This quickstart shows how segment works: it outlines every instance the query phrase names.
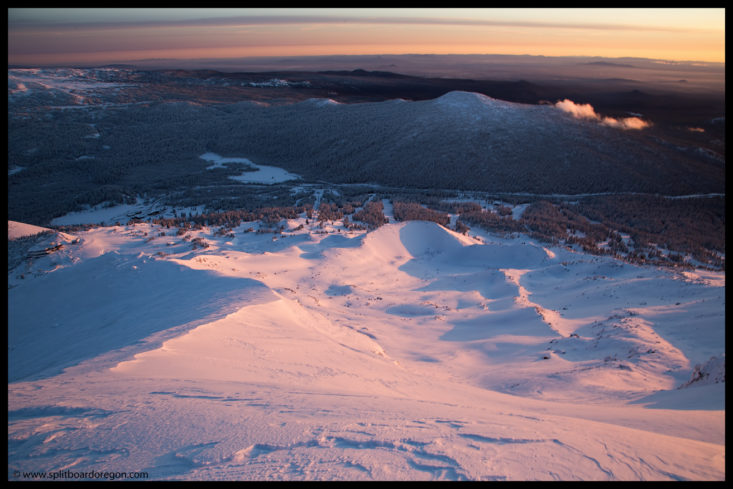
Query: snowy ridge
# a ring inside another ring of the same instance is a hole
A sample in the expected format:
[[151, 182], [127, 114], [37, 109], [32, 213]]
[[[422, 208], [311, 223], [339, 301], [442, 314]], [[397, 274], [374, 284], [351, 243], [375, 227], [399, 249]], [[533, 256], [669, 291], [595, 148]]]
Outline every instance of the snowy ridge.
[[[316, 229], [313, 223], [278, 236], [244, 232], [245, 223], [230, 236], [217, 236], [214, 229], [189, 230], [189, 239], [147, 223], [80, 231], [81, 242], [67, 249], [67, 265], [56, 269], [37, 262], [39, 274], [18, 278], [18, 269], [8, 271], [15, 285], [9, 293], [9, 473], [18, 470], [84, 470], [147, 471], [151, 479], [338, 480], [617, 480], [724, 479], [724, 382], [676, 390], [696, 371], [692, 366], [724, 354], [724, 287], [659, 270], [542, 246], [530, 240], [464, 236], [430, 222], [389, 223], [372, 232], [347, 232], [338, 220]], [[192, 248], [191, 238], [204, 238], [209, 248]], [[305, 215], [288, 221], [288, 230], [305, 223]]]
[[8, 220], [8, 240], [14, 240], [22, 237], [31, 236], [41, 233], [48, 232], [54, 232], [51, 229], [19, 222]]

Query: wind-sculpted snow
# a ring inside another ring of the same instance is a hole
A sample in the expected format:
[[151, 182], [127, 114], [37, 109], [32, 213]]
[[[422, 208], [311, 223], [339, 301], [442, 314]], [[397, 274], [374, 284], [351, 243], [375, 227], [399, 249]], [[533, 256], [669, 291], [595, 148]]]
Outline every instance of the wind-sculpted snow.
[[320, 259], [324, 257], [324, 252], [336, 248], [349, 248], [360, 247], [363, 240], [363, 236], [355, 237], [348, 237], [340, 235], [331, 235], [316, 243], [311, 243], [300, 245], [299, 247], [303, 252], [300, 256], [302, 258], [313, 259]]
[[[707, 272], [706, 282], [667, 270], [623, 264], [609, 257], [595, 257], [558, 247], [546, 248], [527, 238], [502, 238], [486, 233], [461, 235], [429, 221], [387, 224], [371, 232], [347, 230], [339, 220], [320, 224], [302, 214], [279, 235], [245, 232], [246, 222], [225, 237], [206, 227], [188, 230], [187, 240], [174, 231], [147, 223], [79, 231], [77, 244], [9, 270], [8, 478], [24, 480], [26, 471], [143, 471], [154, 480], [721, 480], [725, 478], [724, 377], [717, 375], [724, 358], [724, 272]], [[193, 238], [206, 240], [208, 248], [192, 247]]]
[[465, 245], [460, 238], [458, 238], [445, 228], [426, 221], [409, 221], [400, 230], [400, 242], [408, 253], [414, 257], [432, 256], [456, 253], [463, 250]]

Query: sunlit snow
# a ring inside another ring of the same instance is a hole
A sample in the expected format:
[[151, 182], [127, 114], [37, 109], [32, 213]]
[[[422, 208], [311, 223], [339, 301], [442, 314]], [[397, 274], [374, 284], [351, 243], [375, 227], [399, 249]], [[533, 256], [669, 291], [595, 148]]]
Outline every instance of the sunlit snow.
[[[525, 238], [501, 238], [483, 232], [461, 235], [430, 222], [392, 223], [373, 231], [347, 231], [337, 220], [318, 228], [304, 216], [289, 220], [283, 234], [245, 233], [247, 222], [234, 230], [234, 237], [214, 235], [215, 229], [188, 230], [188, 238], [150, 223], [89, 229], [56, 252], [27, 261], [8, 272], [9, 478], [19, 471], [145, 471], [151, 479], [335, 480], [721, 480], [725, 479], [724, 382], [716, 382], [724, 355], [724, 272], [689, 271], [684, 274], [545, 246]], [[210, 247], [193, 249], [190, 239], [203, 237]]]

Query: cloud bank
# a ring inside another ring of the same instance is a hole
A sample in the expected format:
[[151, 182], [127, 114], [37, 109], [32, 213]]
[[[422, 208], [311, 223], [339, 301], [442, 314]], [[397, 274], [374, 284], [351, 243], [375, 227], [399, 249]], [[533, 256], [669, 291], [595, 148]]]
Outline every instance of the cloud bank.
[[618, 119], [616, 118], [602, 116], [596, 113], [595, 109], [589, 104], [578, 104], [568, 99], [556, 102], [555, 107], [570, 114], [574, 117], [581, 119], [586, 119], [595, 120], [604, 125], [626, 130], [640, 130], [650, 126], [651, 124], [637, 117], [631, 117]]

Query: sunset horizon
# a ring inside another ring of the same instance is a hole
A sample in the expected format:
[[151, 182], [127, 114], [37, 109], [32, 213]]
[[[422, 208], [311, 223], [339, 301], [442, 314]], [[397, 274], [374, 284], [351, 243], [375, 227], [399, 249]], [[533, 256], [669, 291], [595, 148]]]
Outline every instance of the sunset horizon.
[[430, 54], [443, 55], [517, 55], [559, 57], [641, 58], [679, 62], [724, 63], [725, 9], [300, 9], [281, 9], [8, 9], [8, 63], [12, 65], [51, 65], [110, 64], [155, 59], [224, 59], [266, 57]]

